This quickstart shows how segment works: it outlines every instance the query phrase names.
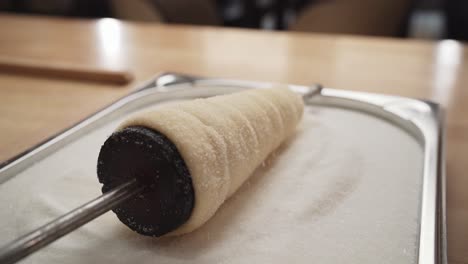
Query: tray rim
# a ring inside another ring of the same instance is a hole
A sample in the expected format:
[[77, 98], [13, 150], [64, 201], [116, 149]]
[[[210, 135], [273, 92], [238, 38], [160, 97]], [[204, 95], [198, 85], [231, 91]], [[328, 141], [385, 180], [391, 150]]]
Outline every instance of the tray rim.
[[[309, 86], [287, 84], [291, 89], [303, 95], [304, 100], [309, 100], [316, 104], [348, 108], [373, 114], [384, 118], [395, 123], [418, 139], [422, 140], [424, 161], [420, 219], [419, 246], [417, 255], [418, 263], [447, 263], [446, 248], [445, 193], [445, 161], [444, 142], [443, 109], [433, 102], [396, 96], [324, 88], [316, 84]], [[193, 87], [200, 85], [227, 86], [234, 86], [242, 88], [266, 88], [275, 84], [268, 82], [264, 82], [217, 78], [205, 78], [174, 73], [162, 73], [141, 84], [137, 85], [133, 92], [114, 102], [74, 125], [66, 129], [10, 159], [0, 164], [0, 185], [12, 177], [1, 177], [11, 170], [14, 174], [28, 167], [24, 163], [32, 160], [37, 155], [58, 143], [67, 144], [69, 139], [78, 131], [128, 102], [130, 97], [148, 89], [156, 89], [159, 93], [173, 90], [180, 84], [189, 85]], [[309, 96], [316, 93], [320, 96]]]

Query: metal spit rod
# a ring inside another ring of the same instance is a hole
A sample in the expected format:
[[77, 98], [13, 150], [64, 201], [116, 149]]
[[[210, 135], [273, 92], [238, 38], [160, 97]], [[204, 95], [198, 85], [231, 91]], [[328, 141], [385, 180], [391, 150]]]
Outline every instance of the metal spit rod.
[[[116, 206], [144, 190], [144, 186], [138, 184], [135, 178], [132, 180], [123, 184], [108, 192], [56, 219], [19, 238], [0, 248], [0, 263], [5, 264], [9, 264], [14, 263], [42, 248], [85, 224], [112, 209]], [[317, 95], [321, 93], [322, 87], [318, 84], [309, 85], [310, 90], [303, 95], [304, 100]]]
[[134, 179], [123, 184], [87, 203], [80, 206], [64, 215], [9, 243], [0, 249], [0, 263], [5, 264], [14, 263], [42, 248], [85, 224], [112, 209], [119, 204], [139, 193], [145, 188]]

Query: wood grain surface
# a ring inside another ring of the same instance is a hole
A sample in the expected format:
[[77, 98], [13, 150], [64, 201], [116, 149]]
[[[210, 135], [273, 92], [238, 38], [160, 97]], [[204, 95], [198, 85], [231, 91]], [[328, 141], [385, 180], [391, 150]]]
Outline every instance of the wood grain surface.
[[81, 67], [103, 67], [116, 70], [130, 70], [136, 77], [131, 84], [118, 89], [109, 84], [36, 77], [20, 74], [0, 73], [0, 160], [6, 160], [80, 120], [106, 105], [130, 92], [135, 85], [163, 71], [170, 71], [208, 76], [302, 84], [319, 83], [334, 88], [399, 95], [433, 100], [446, 106], [447, 151], [447, 187], [448, 255], [451, 263], [468, 264], [468, 61], [468, 49], [464, 44], [451, 40], [434, 42], [381, 38], [372, 38], [316, 34], [260, 32], [251, 30], [225, 29], [205, 27], [175, 26], [140, 23], [125, 23], [112, 19], [90, 20], [71, 20], [56, 18], [17, 16], [0, 14], [0, 55], [60, 64], [75, 64]]

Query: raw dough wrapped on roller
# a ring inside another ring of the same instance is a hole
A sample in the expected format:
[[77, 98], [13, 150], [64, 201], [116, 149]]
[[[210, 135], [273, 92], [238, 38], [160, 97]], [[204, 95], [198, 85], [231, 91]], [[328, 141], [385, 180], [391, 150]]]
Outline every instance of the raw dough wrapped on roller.
[[181, 234], [190, 232], [199, 227], [212, 217], [223, 202], [232, 195], [273, 150], [277, 148], [285, 138], [292, 134], [301, 118], [303, 111], [303, 102], [301, 97], [285, 87], [267, 89], [255, 89], [232, 94], [171, 104], [152, 111], [136, 115], [122, 124], [118, 130], [109, 137], [101, 148], [98, 164], [98, 176], [105, 192], [130, 179], [135, 178], [147, 186], [145, 192], [114, 209], [119, 219], [133, 230], [144, 235], [157, 236], [168, 234]]

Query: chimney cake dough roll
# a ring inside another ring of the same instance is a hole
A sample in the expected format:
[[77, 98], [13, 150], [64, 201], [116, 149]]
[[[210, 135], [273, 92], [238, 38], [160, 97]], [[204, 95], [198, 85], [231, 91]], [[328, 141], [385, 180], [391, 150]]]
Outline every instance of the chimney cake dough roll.
[[289, 136], [293, 133], [303, 114], [303, 102], [301, 97], [285, 87], [266, 89], [253, 89], [232, 94], [165, 105], [155, 110], [135, 115], [123, 123], [113, 135], [108, 138], [102, 147], [98, 161], [98, 177], [103, 186], [103, 192], [107, 191], [131, 178], [141, 179], [148, 187], [144, 193], [125, 203], [114, 210], [121, 221], [138, 233], [154, 236], [181, 234], [191, 232], [202, 225], [213, 216], [222, 203], [232, 195], [264, 160], [274, 150]]

